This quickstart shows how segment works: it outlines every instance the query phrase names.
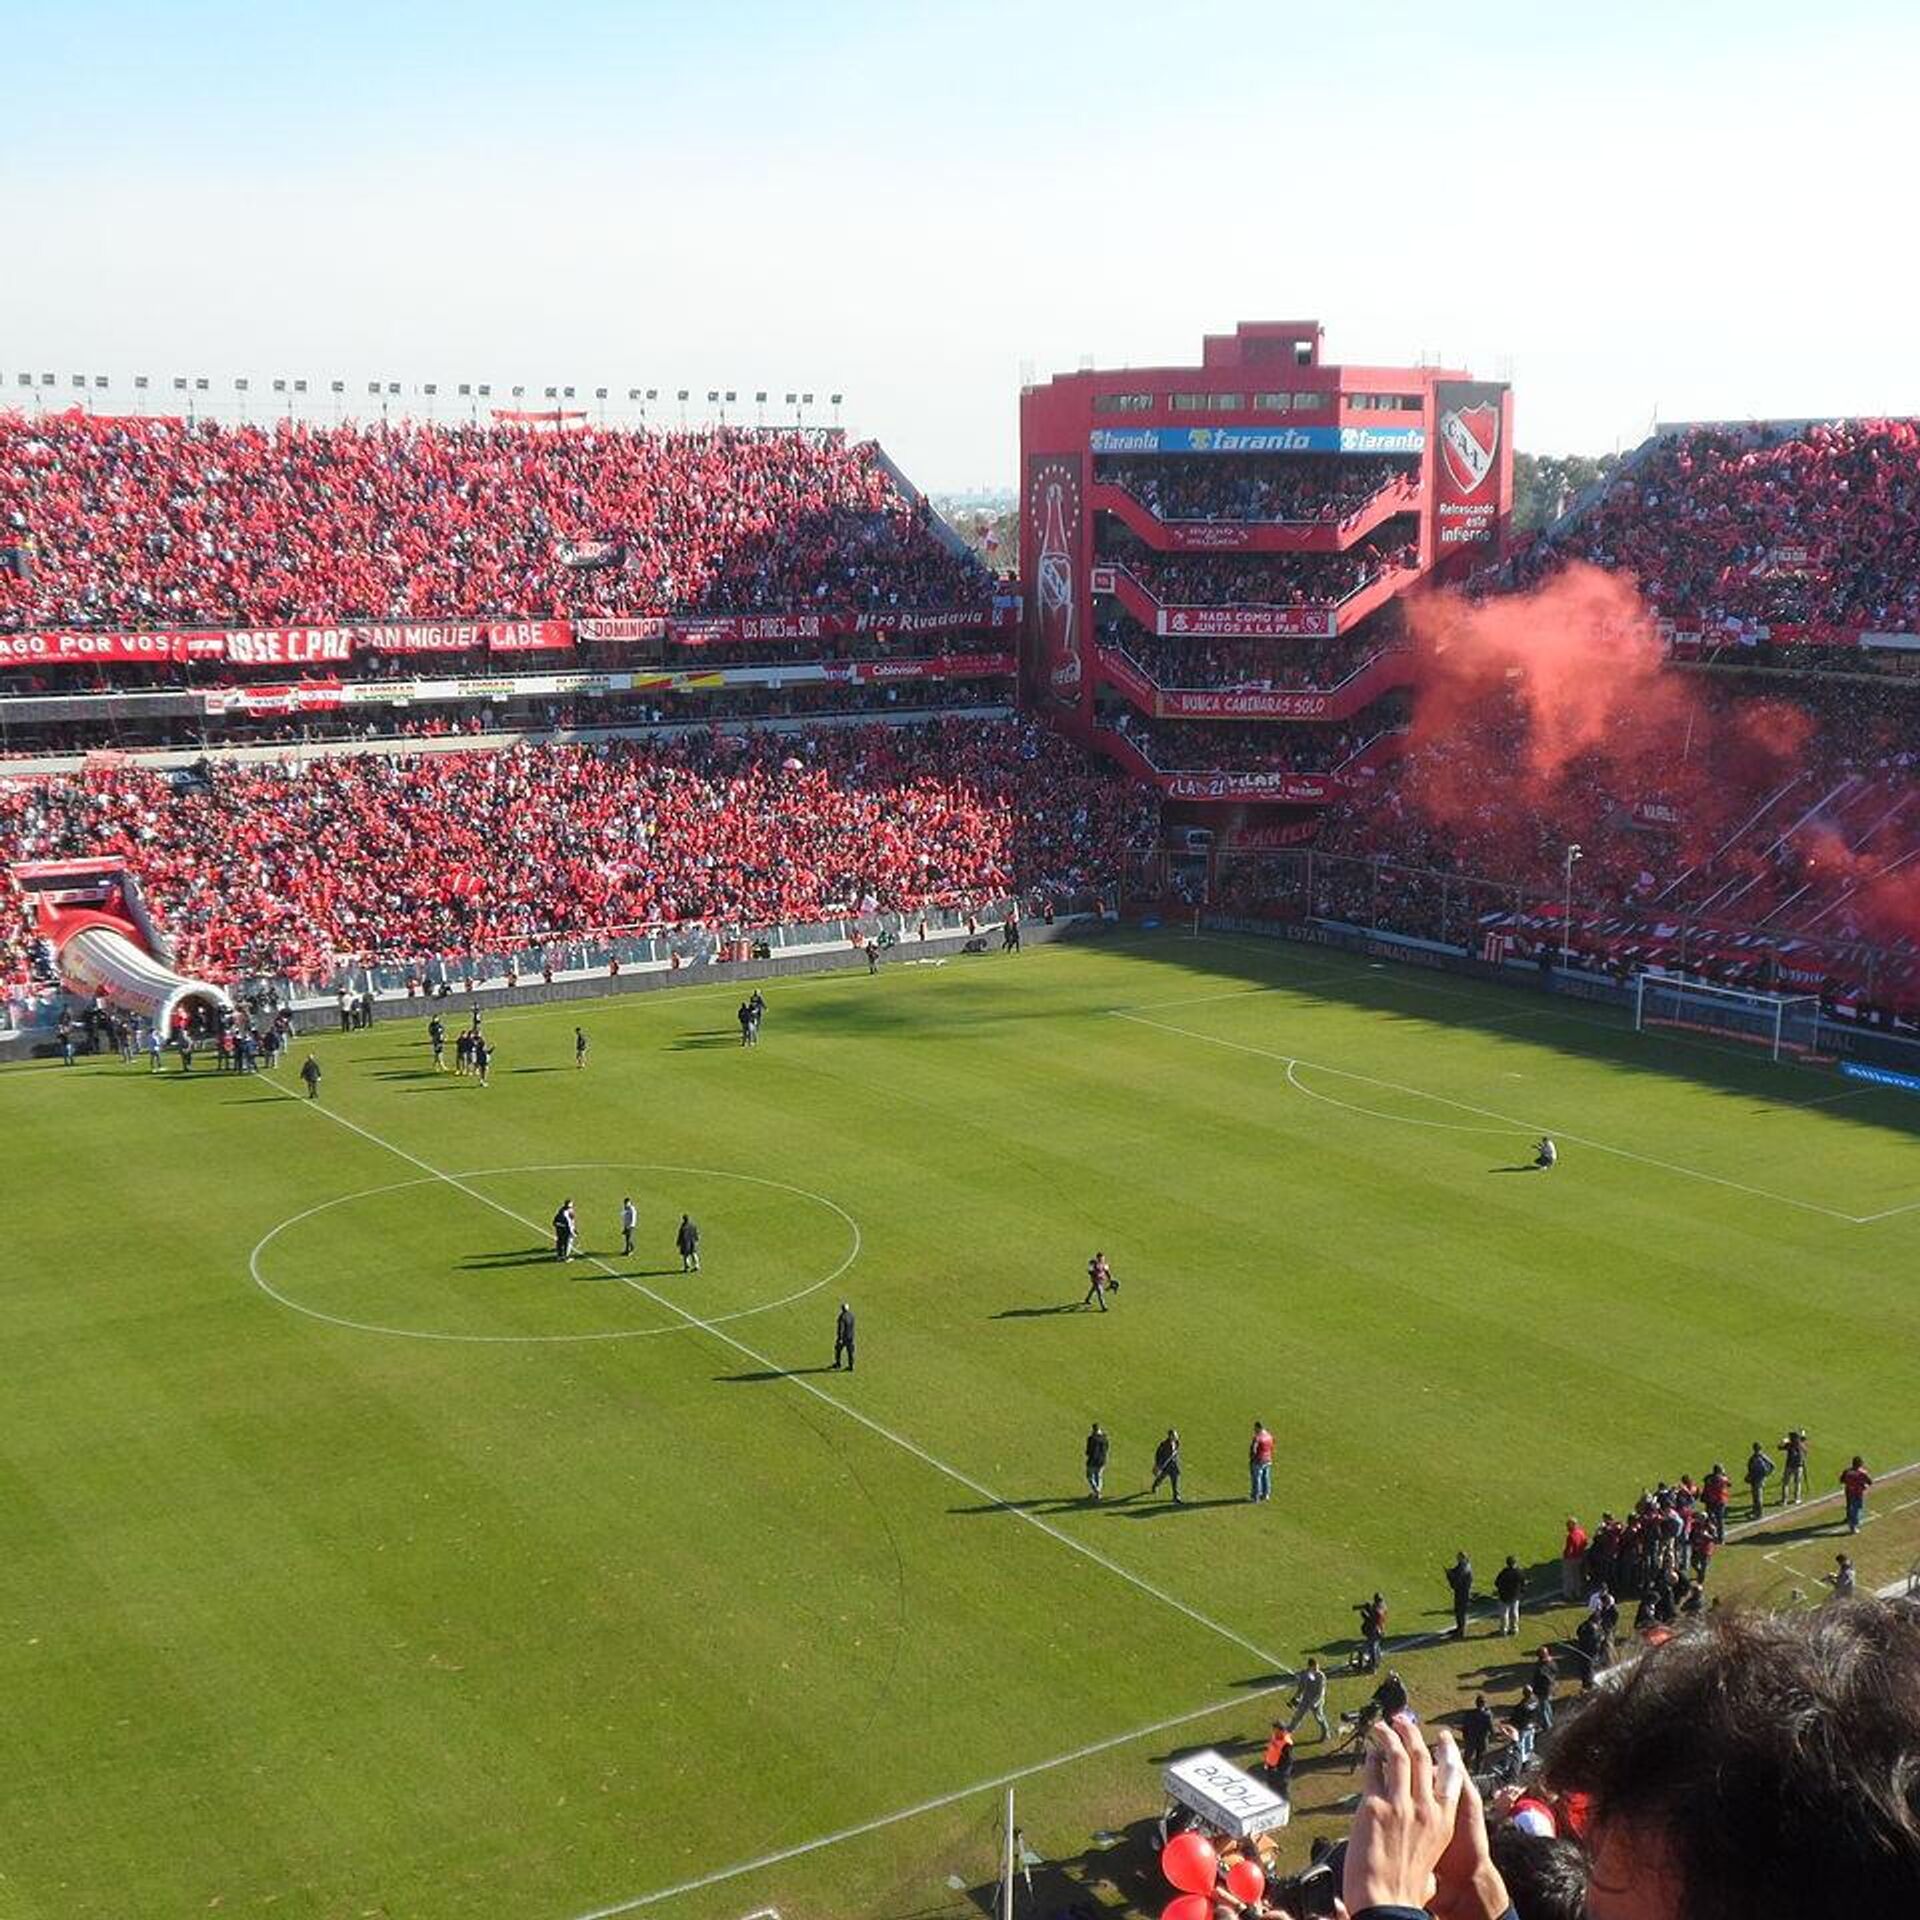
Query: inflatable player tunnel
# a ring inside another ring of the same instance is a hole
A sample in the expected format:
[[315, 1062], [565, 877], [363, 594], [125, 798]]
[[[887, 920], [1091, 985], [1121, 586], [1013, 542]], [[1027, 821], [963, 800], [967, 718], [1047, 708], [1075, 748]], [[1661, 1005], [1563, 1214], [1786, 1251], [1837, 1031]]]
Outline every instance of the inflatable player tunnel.
[[102, 994], [110, 1005], [151, 1022], [164, 1036], [173, 1030], [177, 1013], [196, 1007], [222, 1011], [231, 1007], [229, 995], [220, 986], [186, 977], [177, 970], [173, 948], [151, 918], [132, 874], [116, 859], [15, 863], [11, 873], [26, 899], [33, 921], [33, 935], [51, 955], [61, 983], [70, 993], [87, 996]]

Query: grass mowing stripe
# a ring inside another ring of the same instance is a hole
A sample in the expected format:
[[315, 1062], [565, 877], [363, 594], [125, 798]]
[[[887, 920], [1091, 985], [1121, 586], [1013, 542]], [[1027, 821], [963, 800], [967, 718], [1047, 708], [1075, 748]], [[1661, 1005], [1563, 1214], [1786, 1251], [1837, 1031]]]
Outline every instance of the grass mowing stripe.
[[[763, 1368], [924, 1463], [995, 1508], [1050, 1537], [1145, 1594], [1257, 1658], [1277, 1673], [1292, 1671], [1280, 1657], [1019, 1506], [897, 1432], [807, 1380], [779, 1367], [774, 1360], [712, 1323], [700, 1318], [595, 1256], [588, 1255], [588, 1263]], [[299, 1107], [307, 1107], [538, 1235], [545, 1233], [540, 1225], [462, 1180], [340, 1114], [274, 1084], [274, 1090]]]

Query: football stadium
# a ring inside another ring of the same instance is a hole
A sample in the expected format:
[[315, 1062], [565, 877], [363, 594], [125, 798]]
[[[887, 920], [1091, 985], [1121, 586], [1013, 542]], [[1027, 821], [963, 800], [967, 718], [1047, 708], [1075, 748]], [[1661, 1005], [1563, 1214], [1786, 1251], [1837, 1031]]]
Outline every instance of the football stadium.
[[177, 375], [156, 360], [80, 375], [0, 350], [0, 1107], [8, 1147], [0, 1452], [1, 1915], [979, 1920], [1549, 1920], [1920, 1911], [1920, 811], [1920, 420], [1895, 410], [1669, 420], [1590, 460], [1534, 450], [1525, 380], [1405, 341], [1395, 364], [1346, 359], [1334, 286], [1328, 320], [1245, 320], [1190, 298], [1185, 352], [1033, 369], [982, 398], [1018, 433], [1007, 520], [939, 495], [854, 390]]

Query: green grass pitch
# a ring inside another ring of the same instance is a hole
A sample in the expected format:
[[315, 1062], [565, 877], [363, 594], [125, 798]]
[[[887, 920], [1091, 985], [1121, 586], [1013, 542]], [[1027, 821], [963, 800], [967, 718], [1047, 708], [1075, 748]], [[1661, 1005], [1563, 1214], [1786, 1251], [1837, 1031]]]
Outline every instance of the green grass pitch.
[[[1381, 1584], [1405, 1632], [1439, 1625], [1444, 1556], [1549, 1558], [1562, 1516], [1805, 1423], [1822, 1467], [1857, 1447], [1888, 1467], [1914, 1456], [1920, 1105], [1801, 1068], [1628, 1030], [1609, 1015], [1308, 949], [1160, 935], [770, 985], [763, 1044], [741, 1050], [724, 986], [497, 1015], [494, 1085], [434, 1075], [415, 1023], [318, 1040], [324, 1112], [268, 1080], [36, 1064], [0, 1072], [8, 1173], [0, 1256], [0, 1776], [8, 1783], [0, 1914], [46, 1920], [207, 1914], [571, 1919], [615, 1909], [728, 1920], [770, 1903], [789, 1916], [929, 1912], [991, 1873], [997, 1778], [1017, 1770], [1034, 1844], [1069, 1848], [1152, 1807], [1160, 1740], [1116, 1738], [1237, 1697], [1350, 1627], [1349, 1602]], [[1189, 1507], [1141, 1498], [1156, 1437], [1181, 1428]], [[1272, 1504], [1245, 1505], [1245, 1443], [1257, 1415], [1280, 1441]], [[1081, 1436], [1097, 1416], [1115, 1437], [1107, 1506], [1081, 1502]], [[543, 1256], [547, 1219], [571, 1195], [591, 1258], [562, 1269]], [[859, 1312], [859, 1372], [825, 1372], [840, 1297]], [[1076, 1307], [1096, 1246], [1123, 1283], [1105, 1317]], [[671, 1235], [683, 1209], [704, 1227], [705, 1272], [682, 1276]], [[1542, 1127], [1563, 1146], [1552, 1175], [1515, 1172]], [[642, 1209], [637, 1255], [618, 1255], [622, 1194]], [[576, 1017], [592, 1035], [589, 1069], [571, 1065]]]

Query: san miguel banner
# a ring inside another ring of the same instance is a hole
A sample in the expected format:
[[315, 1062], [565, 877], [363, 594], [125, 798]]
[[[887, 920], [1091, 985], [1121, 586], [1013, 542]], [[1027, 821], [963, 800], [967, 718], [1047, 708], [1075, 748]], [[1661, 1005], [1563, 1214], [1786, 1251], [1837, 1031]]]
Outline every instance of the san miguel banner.
[[1503, 445], [1506, 387], [1495, 382], [1438, 382], [1435, 391], [1436, 423], [1434, 470], [1435, 538], [1439, 549], [1491, 545], [1499, 539], [1502, 495], [1502, 471], [1511, 454]]
[[1186, 635], [1223, 638], [1332, 637], [1336, 632], [1337, 613], [1332, 608], [1251, 606], [1231, 607], [1199, 606], [1161, 606], [1156, 613], [1156, 631], [1165, 637]]
[[572, 623], [562, 618], [536, 621], [485, 623], [484, 629], [488, 651], [498, 653], [570, 650], [574, 644]]

